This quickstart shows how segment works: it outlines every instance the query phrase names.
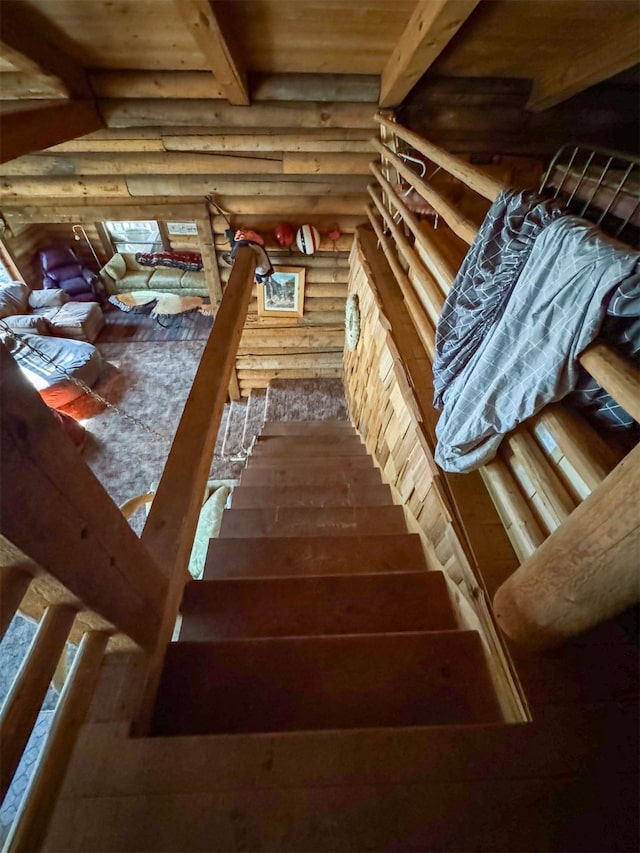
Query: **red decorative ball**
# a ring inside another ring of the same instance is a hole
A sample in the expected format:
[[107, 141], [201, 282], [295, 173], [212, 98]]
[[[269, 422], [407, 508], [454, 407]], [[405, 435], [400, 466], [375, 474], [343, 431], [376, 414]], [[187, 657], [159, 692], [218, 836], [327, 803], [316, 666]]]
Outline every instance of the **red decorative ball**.
[[293, 244], [295, 240], [295, 228], [289, 223], [284, 222], [277, 225], [274, 234], [276, 240], [281, 247], [286, 248], [290, 248]]
[[342, 235], [340, 228], [337, 225], [332, 227], [328, 233], [328, 237], [334, 242], [338, 240]]

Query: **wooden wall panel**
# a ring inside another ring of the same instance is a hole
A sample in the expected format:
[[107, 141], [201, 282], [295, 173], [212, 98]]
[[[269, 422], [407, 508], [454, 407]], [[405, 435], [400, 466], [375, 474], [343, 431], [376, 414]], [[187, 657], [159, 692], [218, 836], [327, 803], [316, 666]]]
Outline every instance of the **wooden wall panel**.
[[470, 571], [470, 567], [460, 567], [459, 561], [465, 558], [460, 549], [454, 546], [455, 535], [451, 535], [451, 517], [447, 507], [440, 476], [422, 428], [415, 399], [398, 353], [358, 252], [354, 246], [349, 291], [358, 297], [361, 319], [360, 342], [354, 352], [345, 351], [344, 376], [345, 388], [351, 416], [369, 450], [379, 463], [387, 480], [396, 488], [427, 540], [432, 544], [439, 562], [456, 582]]

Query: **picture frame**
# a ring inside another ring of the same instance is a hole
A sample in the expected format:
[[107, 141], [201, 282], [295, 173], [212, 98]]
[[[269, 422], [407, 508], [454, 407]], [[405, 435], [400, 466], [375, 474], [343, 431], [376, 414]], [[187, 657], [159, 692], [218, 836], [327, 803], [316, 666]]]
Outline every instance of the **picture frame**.
[[166, 222], [167, 231], [169, 235], [180, 236], [198, 236], [197, 224], [194, 222], [185, 221], [175, 222]]
[[305, 268], [279, 267], [274, 267], [274, 272], [270, 280], [258, 286], [258, 317], [303, 317], [304, 306]]

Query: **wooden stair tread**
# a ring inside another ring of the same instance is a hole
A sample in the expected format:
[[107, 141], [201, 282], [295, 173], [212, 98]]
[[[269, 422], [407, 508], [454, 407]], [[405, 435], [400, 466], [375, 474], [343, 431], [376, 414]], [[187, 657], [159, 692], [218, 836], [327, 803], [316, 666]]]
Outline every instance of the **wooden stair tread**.
[[258, 456], [279, 456], [286, 460], [291, 456], [305, 456], [310, 457], [330, 455], [334, 456], [367, 455], [367, 449], [358, 436], [354, 435], [341, 436], [331, 435], [323, 435], [310, 437], [288, 435], [284, 436], [260, 436], [253, 448], [251, 458]]
[[252, 467], [267, 468], [291, 468], [296, 467], [311, 468], [315, 467], [321, 470], [327, 470], [331, 468], [345, 470], [374, 468], [373, 459], [368, 454], [354, 455], [349, 452], [342, 455], [330, 453], [325, 453], [321, 456], [308, 456], [304, 451], [300, 451], [300, 455], [277, 455], [273, 456], [256, 454], [249, 457], [248, 465]]
[[121, 760], [118, 774], [102, 773], [101, 762], [110, 760], [112, 736], [104, 725], [94, 724], [81, 737], [91, 742], [94, 761], [83, 766], [79, 774], [71, 774], [65, 786], [64, 795], [108, 796], [120, 793], [179, 792], [183, 790], [223, 790], [227, 788], [262, 788], [278, 785], [350, 784], [356, 780], [364, 785], [415, 783], [420, 781], [449, 782], [457, 779], [514, 778], [524, 775], [546, 777], [574, 772], [600, 770], [606, 766], [625, 773], [636, 773], [640, 731], [637, 706], [610, 704], [554, 709], [527, 723], [432, 726], [390, 727], [229, 735], [196, 735], [188, 737], [117, 738]]
[[264, 425], [260, 436], [298, 435], [303, 436], [336, 435], [357, 435], [357, 431], [349, 421], [268, 421]]
[[247, 538], [212, 539], [209, 544], [204, 579], [231, 577], [270, 577], [298, 575], [377, 573], [420, 570], [427, 568], [421, 542], [417, 534], [404, 533], [396, 535], [362, 535], [350, 537], [346, 549], [344, 537], [274, 537], [263, 540]]
[[277, 489], [267, 486], [239, 486], [234, 489], [232, 499], [232, 508], [256, 508], [274, 506], [285, 507], [304, 506], [308, 507], [349, 506], [370, 506], [393, 505], [391, 493], [388, 485], [378, 484], [345, 484], [326, 486], [321, 485], [309, 486], [284, 486]]
[[292, 536], [297, 537], [307, 535], [347, 536], [370, 533], [383, 534], [399, 534], [407, 531], [403, 507], [396, 505], [367, 507], [355, 506], [318, 508], [314, 507], [292, 507], [288, 508], [272, 507], [248, 509], [230, 509], [224, 511], [218, 538], [235, 537], [250, 537], [254, 538], [278, 536]]
[[250, 467], [244, 470], [240, 480], [241, 486], [259, 486], [274, 487], [314, 485], [326, 486], [339, 485], [369, 485], [380, 484], [382, 480], [380, 470], [374, 467], [361, 467], [348, 469], [343, 466], [329, 468], [321, 465], [305, 466], [298, 466], [291, 468], [282, 465], [278, 467]]
[[182, 606], [183, 619], [179, 641], [209, 641], [229, 638], [301, 636], [341, 634], [454, 630], [458, 627], [443, 575], [439, 572], [413, 572], [405, 573], [201, 581], [192, 582], [186, 586]]
[[412, 725], [497, 722], [502, 719], [488, 673], [481, 640], [475, 631], [434, 632], [275, 639], [257, 639], [203, 643], [177, 642], [169, 646], [150, 733], [157, 735], [280, 731]]
[[[385, 850], [421, 851], [500, 850], [637, 850], [640, 819], [637, 793], [638, 711], [601, 706], [580, 708], [578, 713], [553, 713], [529, 724], [396, 728], [338, 731], [129, 739], [107, 736], [106, 727], [91, 726], [82, 734], [81, 748], [92, 757], [67, 778], [49, 832], [47, 850], [189, 851], [250, 849], [254, 851]], [[113, 755], [118, 753], [118, 773], [112, 772]]]

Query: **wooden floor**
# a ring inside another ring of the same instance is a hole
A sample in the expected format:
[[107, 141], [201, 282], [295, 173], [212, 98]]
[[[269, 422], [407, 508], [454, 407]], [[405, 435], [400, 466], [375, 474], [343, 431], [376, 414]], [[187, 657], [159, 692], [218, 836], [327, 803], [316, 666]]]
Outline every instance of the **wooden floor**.
[[97, 339], [97, 343], [127, 342], [196, 341], [206, 341], [213, 325], [213, 318], [201, 314], [195, 311], [179, 315], [168, 321], [163, 319], [162, 323], [150, 316], [151, 306], [141, 311], [124, 312], [114, 306], [108, 305], [103, 308], [105, 319], [105, 326]]

